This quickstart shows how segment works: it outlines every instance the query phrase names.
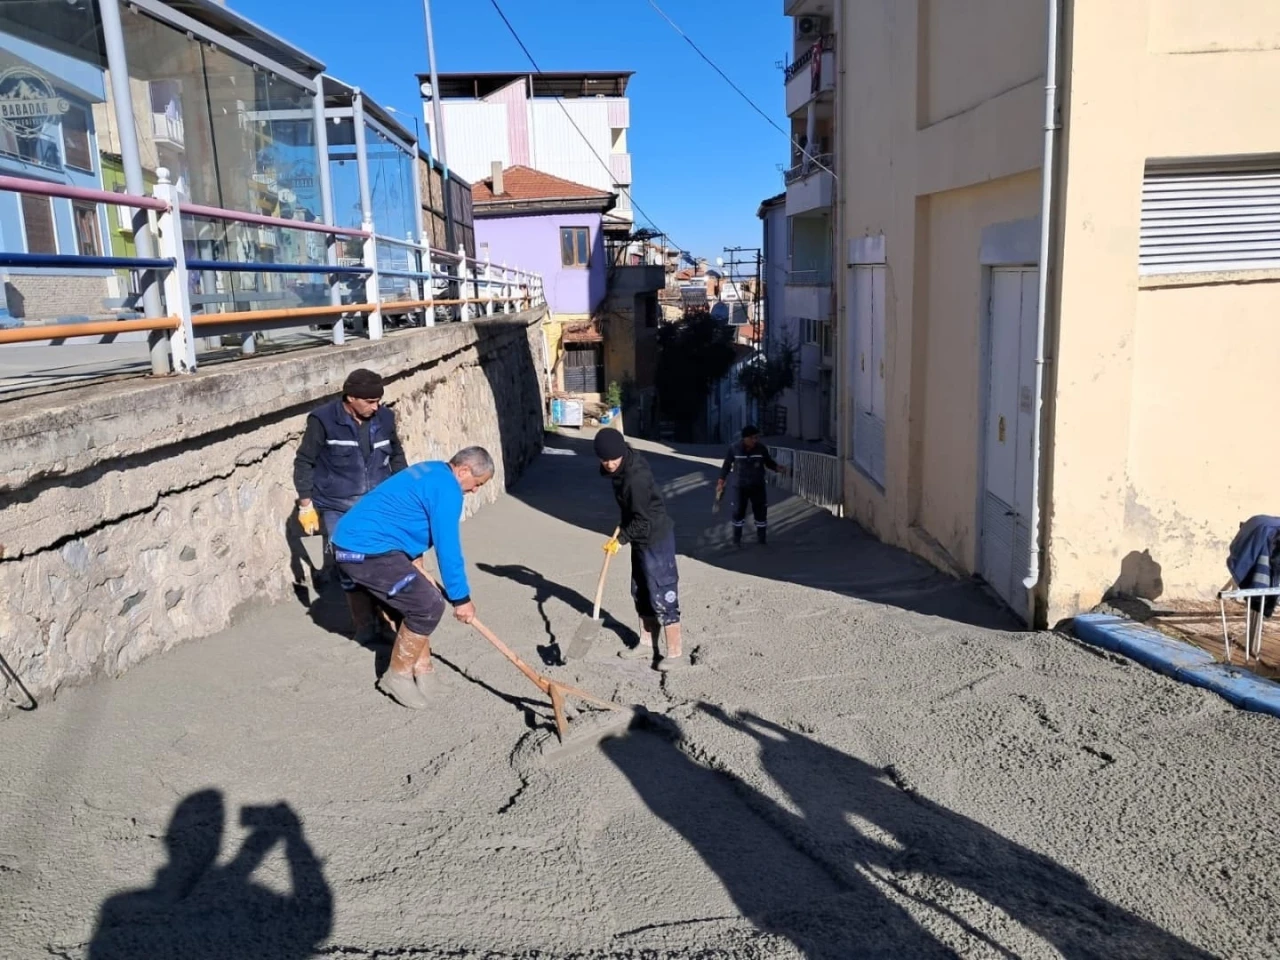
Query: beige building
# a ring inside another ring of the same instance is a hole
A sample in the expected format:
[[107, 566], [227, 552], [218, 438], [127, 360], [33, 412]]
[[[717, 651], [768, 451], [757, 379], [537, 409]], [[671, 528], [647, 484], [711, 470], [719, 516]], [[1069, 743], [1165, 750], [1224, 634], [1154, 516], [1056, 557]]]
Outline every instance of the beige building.
[[1112, 588], [1163, 599], [1209, 597], [1226, 582], [1226, 550], [1241, 521], [1256, 513], [1280, 513], [1280, 452], [1271, 415], [1280, 340], [1280, 11], [1274, 0], [1126, 0], [1124, 4], [1039, 0], [785, 0], [788, 16], [830, 15], [836, 71], [834, 221], [838, 442], [845, 469], [846, 511], [879, 535], [956, 572], [978, 574], [1029, 620], [1051, 624], [1093, 606]]

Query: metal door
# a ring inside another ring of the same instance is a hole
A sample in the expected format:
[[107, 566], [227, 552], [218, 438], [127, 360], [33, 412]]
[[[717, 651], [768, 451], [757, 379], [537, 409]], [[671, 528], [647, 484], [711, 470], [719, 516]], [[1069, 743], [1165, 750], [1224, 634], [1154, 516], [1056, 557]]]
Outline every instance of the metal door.
[[576, 344], [567, 348], [565, 352], [564, 381], [565, 391], [574, 394], [597, 394], [603, 392], [603, 351], [599, 345], [585, 344]]
[[1027, 590], [1022, 584], [1029, 572], [1029, 555], [1033, 457], [1032, 442], [1034, 410], [1033, 377], [1039, 272], [1034, 268], [998, 268], [992, 270], [988, 336], [980, 553], [980, 575], [1024, 618], [1029, 612]]

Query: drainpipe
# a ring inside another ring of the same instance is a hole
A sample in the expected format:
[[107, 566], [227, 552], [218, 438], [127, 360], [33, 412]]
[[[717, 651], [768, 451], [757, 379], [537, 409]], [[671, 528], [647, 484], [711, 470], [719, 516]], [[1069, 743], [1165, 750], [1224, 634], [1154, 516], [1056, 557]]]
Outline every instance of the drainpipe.
[[[1060, 30], [1062, 11], [1062, 0], [1048, 0], [1044, 133], [1037, 315], [1032, 436], [1032, 489], [1028, 575], [1023, 584], [1028, 591], [1033, 591], [1040, 585], [1043, 573], [1042, 555], [1044, 543], [1041, 530], [1043, 522], [1041, 464], [1042, 455], [1045, 349], [1052, 260], [1055, 201], [1055, 168], [1058, 130], [1060, 126], [1058, 77], [1061, 41]], [[1034, 620], [1035, 611], [1033, 601], [1029, 609]]]

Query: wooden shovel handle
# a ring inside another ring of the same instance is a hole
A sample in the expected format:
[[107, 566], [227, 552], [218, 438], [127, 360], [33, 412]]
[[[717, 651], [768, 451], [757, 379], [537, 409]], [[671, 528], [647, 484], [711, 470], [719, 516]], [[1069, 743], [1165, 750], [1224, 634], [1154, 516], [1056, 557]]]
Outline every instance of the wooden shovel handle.
[[[605, 557], [599, 577], [594, 600], [592, 619], [599, 620], [601, 603], [608, 570], [612, 557], [612, 553], [606, 552]], [[615, 539], [621, 534], [621, 528], [619, 527], [614, 530], [613, 539]]]

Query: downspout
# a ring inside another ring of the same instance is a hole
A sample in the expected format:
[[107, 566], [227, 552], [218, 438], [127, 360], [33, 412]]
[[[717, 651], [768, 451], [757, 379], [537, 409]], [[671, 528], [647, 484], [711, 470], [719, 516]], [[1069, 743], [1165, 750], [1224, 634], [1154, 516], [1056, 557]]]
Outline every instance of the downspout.
[[[1045, 353], [1049, 295], [1051, 290], [1050, 275], [1052, 265], [1055, 200], [1055, 173], [1057, 150], [1057, 134], [1060, 127], [1058, 78], [1061, 38], [1062, 0], [1048, 0], [1044, 133], [1037, 314], [1032, 435], [1032, 488], [1028, 574], [1022, 585], [1029, 591], [1034, 591], [1040, 586], [1043, 574], [1042, 554], [1044, 544], [1041, 475], [1044, 409]], [[1035, 604], [1033, 596], [1029, 608], [1033, 622], [1035, 618]]]

